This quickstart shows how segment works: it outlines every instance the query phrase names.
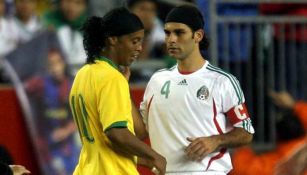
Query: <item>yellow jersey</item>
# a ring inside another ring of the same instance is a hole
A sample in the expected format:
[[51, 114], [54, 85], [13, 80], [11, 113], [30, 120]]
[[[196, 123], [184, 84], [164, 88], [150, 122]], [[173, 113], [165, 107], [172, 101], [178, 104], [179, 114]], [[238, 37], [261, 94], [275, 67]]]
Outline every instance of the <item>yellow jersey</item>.
[[109, 140], [105, 133], [108, 129], [118, 127], [123, 128], [127, 128], [130, 132], [134, 134], [131, 102], [128, 82], [122, 74], [117, 69], [116, 65], [113, 64], [112, 61], [106, 58], [100, 58], [95, 61], [95, 64], [88, 64], [82, 67], [78, 72], [75, 78], [70, 94], [70, 106], [73, 113], [74, 119], [78, 127], [82, 143], [82, 147], [78, 164], [74, 171], [74, 175], [137, 175], [139, 174], [136, 168], [136, 157], [132, 155], [128, 155], [123, 153], [119, 153]]

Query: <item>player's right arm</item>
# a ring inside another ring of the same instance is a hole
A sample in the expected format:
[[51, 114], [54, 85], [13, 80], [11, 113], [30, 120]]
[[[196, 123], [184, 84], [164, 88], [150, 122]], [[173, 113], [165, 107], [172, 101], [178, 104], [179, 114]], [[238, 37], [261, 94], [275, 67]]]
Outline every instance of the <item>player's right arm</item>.
[[130, 154], [135, 155], [146, 160], [153, 165], [150, 167], [155, 167], [159, 170], [160, 174], [160, 175], [164, 175], [165, 174], [166, 166], [166, 159], [162, 156], [157, 153], [147, 145], [136, 137], [126, 128], [111, 128], [110, 130], [106, 131], [106, 135], [110, 140], [116, 147], [120, 148], [120, 150]]
[[[121, 76], [117, 76], [113, 77], [103, 88], [100, 92], [99, 97], [99, 109], [100, 121], [103, 127], [104, 132], [108, 138], [117, 149], [114, 151], [118, 151], [134, 155], [149, 161], [151, 165], [156, 167], [160, 172], [160, 174], [165, 174], [166, 166], [166, 159], [156, 152], [143, 142], [134, 135], [133, 131], [136, 127], [135, 133], [139, 136], [140, 132], [138, 127], [143, 125], [142, 121], [133, 119], [133, 115], [138, 111], [133, 107], [130, 96], [128, 82]], [[143, 128], [144, 131], [144, 125]]]
[[306, 170], [307, 172], [307, 143], [300, 148], [286, 160], [282, 161], [275, 167], [275, 171], [274, 175], [294, 175], [303, 174]]

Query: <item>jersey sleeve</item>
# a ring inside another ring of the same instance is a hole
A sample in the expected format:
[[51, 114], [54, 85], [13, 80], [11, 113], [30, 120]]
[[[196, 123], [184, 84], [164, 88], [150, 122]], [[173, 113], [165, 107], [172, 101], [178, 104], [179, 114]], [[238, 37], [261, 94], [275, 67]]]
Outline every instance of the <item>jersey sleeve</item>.
[[153, 94], [151, 83], [152, 85], [151, 81], [152, 82], [151, 79], [148, 83], [144, 93], [143, 99], [140, 105], [140, 112], [142, 116], [143, 120], [144, 124], [145, 122], [146, 128], [148, 131], [148, 124], [147, 126], [148, 120], [148, 114], [150, 105], [154, 95], [154, 92]]
[[130, 125], [133, 125], [133, 122], [131, 110], [132, 110], [128, 82], [123, 78], [125, 77], [116, 76], [113, 78], [100, 89], [101, 91], [99, 97], [98, 107], [99, 117], [101, 123], [103, 127], [104, 132], [112, 128], [126, 128]]
[[221, 86], [222, 86], [222, 97], [223, 112], [226, 114], [227, 118], [234, 127], [244, 128], [247, 132], [254, 134], [254, 129], [246, 106], [245, 101], [244, 95], [241, 89], [239, 82], [235, 77], [231, 75], [231, 76], [224, 80]]

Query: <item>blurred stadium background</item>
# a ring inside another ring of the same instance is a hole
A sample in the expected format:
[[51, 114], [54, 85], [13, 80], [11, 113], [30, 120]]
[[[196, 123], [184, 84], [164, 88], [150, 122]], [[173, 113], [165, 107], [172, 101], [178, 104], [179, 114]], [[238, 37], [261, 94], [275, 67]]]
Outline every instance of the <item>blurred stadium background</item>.
[[[85, 54], [82, 47], [82, 35], [79, 29], [86, 17], [92, 15], [102, 16], [108, 10], [118, 6], [128, 5], [130, 9], [144, 20], [147, 34], [144, 44], [144, 52], [139, 60], [132, 65], [132, 76], [130, 82], [132, 95], [138, 105], [140, 103], [146, 83], [154, 72], [159, 69], [172, 66], [175, 62], [165, 54], [163, 42], [163, 20], [170, 9], [178, 4], [191, 3], [197, 5], [204, 15], [205, 21], [205, 29], [210, 42], [209, 51], [203, 51], [204, 57], [214, 64], [235, 75], [241, 84], [256, 131], [252, 147], [257, 153], [275, 149], [277, 142], [277, 132], [276, 123], [281, 112], [272, 102], [268, 94], [271, 90], [276, 91], [285, 91], [292, 95], [296, 100], [306, 100], [307, 96], [307, 28], [307, 0], [192, 0], [188, 1], [180, 0], [163, 0], [149, 1], [154, 4], [143, 4], [139, 5], [132, 0], [0, 0], [0, 145], [4, 147], [10, 155], [14, 163], [25, 165], [34, 174], [70, 174], [78, 160], [80, 144], [67, 103], [67, 97], [71, 83], [76, 72], [85, 61]], [[141, 174], [150, 174], [146, 169], [140, 168]]]

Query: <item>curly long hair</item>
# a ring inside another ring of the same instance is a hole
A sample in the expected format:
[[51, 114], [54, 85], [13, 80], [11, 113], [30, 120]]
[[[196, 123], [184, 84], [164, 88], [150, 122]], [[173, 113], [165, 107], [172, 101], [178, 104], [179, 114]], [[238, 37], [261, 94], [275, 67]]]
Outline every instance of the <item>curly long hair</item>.
[[88, 19], [85, 23], [81, 29], [82, 30], [84, 39], [83, 40], [84, 48], [87, 55], [87, 61], [85, 61], [89, 64], [94, 63], [95, 58], [99, 57], [101, 53], [101, 52], [105, 46], [105, 41], [108, 36], [108, 32], [105, 28], [104, 20], [100, 17], [94, 16]]
[[101, 52], [106, 46], [106, 39], [111, 36], [121, 36], [138, 31], [139, 30], [144, 29], [143, 23], [141, 21], [135, 14], [131, 13], [128, 9], [124, 7], [119, 7], [121, 8], [116, 8], [108, 12], [105, 16], [101, 18], [96, 16], [90, 17], [85, 23], [82, 28], [84, 38], [83, 40], [84, 48], [86, 52], [87, 56], [87, 63], [89, 64], [94, 63], [96, 58], [101, 56]]

